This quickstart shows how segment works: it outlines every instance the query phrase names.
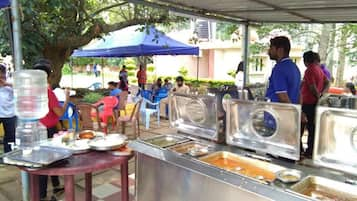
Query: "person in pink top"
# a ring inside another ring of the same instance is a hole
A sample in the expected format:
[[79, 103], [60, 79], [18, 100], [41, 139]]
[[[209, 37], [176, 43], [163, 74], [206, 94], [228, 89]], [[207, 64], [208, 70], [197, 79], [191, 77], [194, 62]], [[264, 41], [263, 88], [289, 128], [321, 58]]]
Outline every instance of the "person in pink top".
[[[49, 83], [48, 85], [48, 103], [49, 111], [46, 116], [39, 120], [47, 129], [49, 139], [57, 132], [56, 126], [59, 121], [60, 117], [65, 113], [65, 109], [67, 106], [69, 99], [69, 92], [67, 89], [65, 93], [66, 94], [66, 98], [63, 106], [61, 106]], [[34, 64], [33, 69], [37, 70], [41, 70], [47, 73], [48, 84], [49, 82], [50, 84], [49, 79], [52, 72], [51, 67], [52, 69], [52, 62], [46, 59], [40, 59]], [[47, 195], [47, 184], [48, 176], [40, 176], [40, 194], [41, 200], [48, 200]], [[53, 187], [53, 193], [55, 194], [64, 190], [63, 186], [60, 185], [59, 176], [51, 176], [51, 179]], [[51, 200], [55, 200], [57, 199], [53, 196], [48, 199]]]

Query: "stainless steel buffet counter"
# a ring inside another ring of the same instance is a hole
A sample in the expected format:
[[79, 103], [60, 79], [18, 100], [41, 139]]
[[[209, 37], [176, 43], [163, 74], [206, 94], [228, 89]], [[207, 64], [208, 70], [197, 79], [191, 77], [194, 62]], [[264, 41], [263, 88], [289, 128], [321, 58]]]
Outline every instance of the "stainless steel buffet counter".
[[[356, 163], [347, 156], [343, 155], [344, 151], [354, 158], [357, 154], [356, 142], [357, 118], [357, 112], [319, 107], [317, 114], [317, 133], [314, 154], [314, 160], [300, 160], [300, 116], [301, 110], [299, 105], [232, 100], [228, 101], [225, 108], [226, 124], [222, 125], [221, 116], [216, 109], [219, 100], [213, 96], [192, 96], [176, 94], [170, 98], [170, 120], [172, 125], [184, 133], [174, 133], [146, 139], [138, 139], [128, 145], [137, 152], [136, 165], [136, 201], [234, 201], [238, 200], [251, 201], [266, 201], [270, 200], [285, 201], [315, 200], [330, 201], [357, 201], [357, 182]], [[195, 106], [195, 110], [202, 108], [201, 112], [194, 111], [191, 106]], [[344, 146], [339, 144], [352, 141]], [[220, 132], [223, 125], [225, 132]], [[225, 138], [225, 143], [218, 143]], [[341, 133], [341, 124], [344, 128]]]
[[[295, 183], [286, 184], [276, 179], [272, 182], [268, 182], [248, 177], [215, 167], [199, 160], [199, 157], [194, 157], [187, 154], [180, 154], [170, 150], [170, 147], [160, 148], [149, 144], [143, 140], [139, 140], [131, 142], [130, 147], [137, 151], [137, 163], [136, 178], [138, 183], [136, 191], [137, 201], [200, 201], [198, 200], [213, 201], [220, 200], [225, 201], [242, 200], [246, 201], [253, 200], [278, 200], [283, 201], [306, 200], [316, 200], [295, 192], [290, 189]], [[309, 161], [305, 161], [303, 165], [290, 161], [269, 157], [270, 163], [280, 166], [284, 168], [299, 170], [303, 173], [301, 181], [309, 175], [321, 177], [340, 182], [335, 186], [330, 187], [334, 189], [344, 191], [345, 186], [351, 187], [351, 185], [345, 184], [346, 181], [353, 181], [357, 178], [350, 175], [345, 175], [341, 173], [322, 168], [308, 166]], [[208, 144], [212, 147], [208, 152], [226, 151], [243, 156], [252, 155], [252, 152], [225, 145], [220, 145], [200, 139], [198, 141], [204, 144]], [[345, 200], [357, 200], [357, 195], [352, 199]], [[352, 186], [357, 194], [356, 187]]]

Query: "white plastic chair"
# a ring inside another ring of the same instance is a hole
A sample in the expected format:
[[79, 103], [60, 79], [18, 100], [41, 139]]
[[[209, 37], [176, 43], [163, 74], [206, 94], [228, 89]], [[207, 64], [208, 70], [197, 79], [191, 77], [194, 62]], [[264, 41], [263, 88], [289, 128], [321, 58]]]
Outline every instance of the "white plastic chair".
[[144, 124], [146, 129], [149, 129], [150, 121], [150, 116], [155, 113], [157, 114], [157, 119], [158, 127], [160, 124], [160, 102], [154, 103], [147, 99], [143, 98], [142, 105], [141, 103], [140, 111], [142, 118], [143, 124]]

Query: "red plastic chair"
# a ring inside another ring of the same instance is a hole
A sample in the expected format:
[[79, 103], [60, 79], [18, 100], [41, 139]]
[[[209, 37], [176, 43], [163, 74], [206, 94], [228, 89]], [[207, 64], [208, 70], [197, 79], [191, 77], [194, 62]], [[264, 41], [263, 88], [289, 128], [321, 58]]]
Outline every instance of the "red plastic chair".
[[328, 91], [328, 93], [333, 94], [338, 94], [336, 95], [343, 94], [345, 93], [344, 88], [332, 87], [330, 87]]
[[[118, 100], [117, 97], [113, 96], [106, 96], [93, 105], [99, 109], [99, 115], [100, 121], [104, 123], [104, 125], [108, 125], [108, 122], [110, 118], [112, 121], [112, 129], [114, 129], [116, 124], [115, 114], [114, 112], [115, 108], [118, 104]], [[95, 118], [96, 116], [95, 112], [92, 112], [91, 115], [92, 118]], [[104, 127], [104, 132], [107, 133], [107, 126]]]

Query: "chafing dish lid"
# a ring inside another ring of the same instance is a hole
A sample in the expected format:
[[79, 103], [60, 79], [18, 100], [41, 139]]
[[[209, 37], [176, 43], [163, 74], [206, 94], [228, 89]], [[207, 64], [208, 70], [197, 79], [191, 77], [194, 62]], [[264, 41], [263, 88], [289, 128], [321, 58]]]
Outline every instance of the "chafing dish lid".
[[218, 140], [217, 113], [217, 98], [213, 96], [174, 93], [170, 95], [170, 125], [175, 128], [182, 132], [193, 136], [197, 136], [202, 137], [207, 139]]
[[227, 144], [258, 151], [294, 160], [299, 160], [300, 156], [300, 122], [301, 110], [299, 105], [274, 103], [250, 101], [238, 100], [232, 100], [228, 102], [227, 121], [227, 125], [226, 136]]
[[315, 164], [326, 167], [350, 173], [351, 174], [357, 175], [357, 161], [355, 160], [357, 157], [357, 111], [355, 110], [334, 108], [322, 107], [318, 107], [316, 117], [317, 117], [316, 122], [315, 140], [313, 156], [313, 160]]

